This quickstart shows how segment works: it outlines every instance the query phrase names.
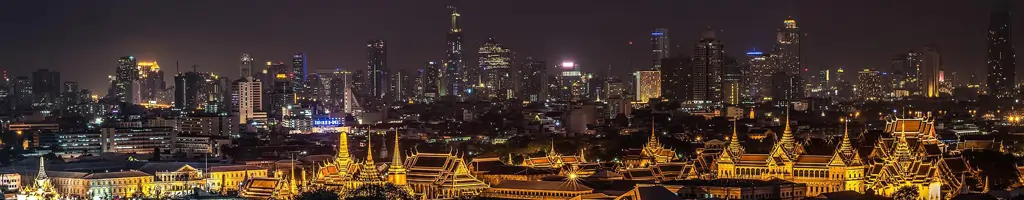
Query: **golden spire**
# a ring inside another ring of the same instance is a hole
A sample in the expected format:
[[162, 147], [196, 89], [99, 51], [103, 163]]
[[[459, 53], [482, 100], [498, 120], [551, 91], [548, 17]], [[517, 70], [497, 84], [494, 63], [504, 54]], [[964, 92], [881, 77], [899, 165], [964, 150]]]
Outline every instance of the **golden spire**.
[[367, 133], [367, 154], [366, 158], [365, 163], [369, 163], [367, 164], [371, 165], [373, 164], [372, 147], [372, 144], [371, 133]]
[[550, 157], [557, 156], [555, 153], [554, 139], [553, 138], [550, 142], [550, 149], [548, 153], [549, 158]]
[[394, 148], [393, 152], [392, 165], [399, 165], [402, 163], [401, 156], [400, 148], [399, 147], [400, 143], [400, 139], [398, 131], [396, 129], [395, 134]]
[[338, 167], [342, 167], [345, 165], [349, 164], [351, 160], [351, 156], [348, 149], [347, 131], [343, 131], [339, 133], [339, 141], [338, 152], [336, 156], [340, 166]]
[[848, 128], [848, 121], [844, 121], [844, 127], [845, 125], [844, 131], [844, 135], [841, 143], [840, 150], [841, 152], [846, 153], [852, 153], [852, 145], [849, 139]]
[[729, 147], [729, 151], [734, 154], [739, 154], [741, 146], [740, 145], [738, 139], [737, 124], [738, 119], [734, 120], [733, 133], [731, 137]]
[[660, 144], [656, 135], [655, 126], [655, 122], [653, 117], [652, 116], [651, 123], [651, 133], [650, 137], [648, 141], [647, 148], [655, 148], [660, 146]]
[[790, 126], [790, 109], [787, 105], [786, 111], [785, 128], [783, 132], [783, 135], [780, 142], [785, 148], [789, 149], [793, 147], [794, 140], [792, 132]]

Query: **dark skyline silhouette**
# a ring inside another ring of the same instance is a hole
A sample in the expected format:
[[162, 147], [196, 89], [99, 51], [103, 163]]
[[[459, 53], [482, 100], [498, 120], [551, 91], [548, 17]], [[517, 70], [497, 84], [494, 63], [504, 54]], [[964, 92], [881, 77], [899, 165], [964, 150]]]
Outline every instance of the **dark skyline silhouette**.
[[[32, 71], [44, 68], [61, 72], [63, 81], [74, 81], [97, 94], [105, 94], [107, 86], [106, 77], [114, 73], [118, 57], [130, 55], [159, 62], [171, 85], [175, 61], [180, 62], [182, 71], [189, 70], [194, 63], [200, 71], [210, 71], [233, 78], [238, 78], [238, 59], [243, 52], [254, 56], [260, 66], [267, 60], [290, 62], [291, 54], [306, 52], [309, 69], [332, 68], [357, 70], [366, 68], [365, 43], [372, 38], [388, 40], [388, 68], [409, 70], [422, 67], [426, 61], [440, 61], [444, 57], [445, 34], [449, 26], [446, 1], [398, 0], [366, 1], [202, 1], [196, 0], [174, 1], [41, 1], [15, 0], [0, 2], [0, 20], [5, 30], [0, 38], [0, 68], [8, 71], [9, 77], [29, 76]], [[476, 50], [486, 37], [496, 37], [498, 42], [516, 52], [517, 61], [529, 56], [553, 63], [571, 59], [588, 71], [603, 74], [610, 65], [614, 76], [626, 77], [629, 71], [650, 67], [650, 31], [655, 28], [668, 28], [675, 53], [688, 54], [704, 28], [711, 26], [720, 31], [717, 35], [724, 43], [727, 54], [738, 58], [751, 49], [769, 51], [774, 41], [775, 31], [787, 17], [793, 17], [806, 35], [803, 40], [804, 66], [812, 70], [843, 67], [849, 71], [869, 67], [887, 70], [894, 55], [929, 44], [939, 46], [947, 71], [957, 71], [960, 80], [965, 81], [972, 71], [985, 78], [986, 33], [992, 2], [986, 1], [952, 0], [776, 1], [746, 0], [710, 1], [643, 0], [637, 1], [587, 0], [548, 1], [526, 0], [522, 1], [462, 1], [457, 4], [462, 15], [467, 66], [476, 66]], [[1012, 34], [1018, 47], [1024, 39], [1024, 31], [1014, 30]], [[1023, 10], [1024, 4], [1018, 2], [1011, 11]], [[1022, 24], [1017, 16], [1013, 24]]]

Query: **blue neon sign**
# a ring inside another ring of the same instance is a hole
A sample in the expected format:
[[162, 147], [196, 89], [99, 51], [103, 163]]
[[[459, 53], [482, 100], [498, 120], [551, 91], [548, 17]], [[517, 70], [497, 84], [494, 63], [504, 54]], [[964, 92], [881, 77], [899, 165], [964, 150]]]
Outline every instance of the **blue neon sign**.
[[337, 127], [342, 126], [343, 122], [341, 118], [318, 118], [313, 121], [313, 126], [320, 127]]

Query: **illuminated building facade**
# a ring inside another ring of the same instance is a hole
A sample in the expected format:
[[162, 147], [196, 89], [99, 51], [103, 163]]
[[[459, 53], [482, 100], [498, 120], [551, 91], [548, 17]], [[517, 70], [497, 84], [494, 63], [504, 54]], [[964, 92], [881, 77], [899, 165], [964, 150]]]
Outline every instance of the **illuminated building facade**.
[[921, 65], [921, 76], [920, 82], [923, 93], [925, 97], [936, 98], [940, 96], [940, 73], [942, 65], [941, 55], [936, 47], [932, 46], [927, 46], [923, 48], [921, 56], [922, 60]]
[[761, 154], [747, 153], [739, 143], [738, 137], [735, 126], [729, 144], [721, 154], [717, 161], [717, 178], [766, 180], [777, 179], [803, 184], [807, 186], [805, 196], [812, 197], [825, 193], [851, 190], [854, 191], [863, 192], [864, 186], [864, 164], [859, 154], [851, 143], [848, 131], [844, 133], [844, 137], [832, 155], [812, 155], [805, 151], [801, 143], [796, 142], [789, 125], [789, 120], [787, 115], [784, 133], [768, 154]]
[[254, 118], [257, 111], [263, 111], [263, 102], [262, 82], [255, 78], [247, 76], [232, 83], [232, 107], [238, 118], [237, 123], [242, 124], [247, 124], [250, 118]]
[[390, 73], [389, 84], [388, 83], [389, 89], [387, 95], [391, 101], [398, 102], [404, 102], [413, 100], [414, 98], [415, 91], [413, 75], [406, 71], [401, 69]]
[[441, 83], [442, 87], [438, 89], [441, 91], [442, 96], [446, 96], [461, 97], [465, 95], [465, 78], [463, 62], [462, 38], [463, 36], [460, 21], [460, 15], [454, 5], [449, 5], [447, 8], [451, 10], [450, 17], [451, 27], [446, 36], [447, 43], [446, 47], [446, 58], [443, 62], [444, 71], [443, 69]]
[[1013, 97], [1013, 88], [1016, 84], [1015, 50], [1011, 38], [1011, 32], [1012, 16], [1010, 11], [1012, 7], [1010, 0], [998, 0], [990, 15], [987, 39], [987, 60], [986, 64], [987, 68], [988, 80], [987, 85], [991, 94], [999, 98], [1009, 97]]
[[861, 99], [867, 101], [875, 101], [880, 100], [886, 96], [886, 90], [885, 89], [888, 81], [885, 81], [882, 72], [875, 69], [868, 69], [866, 68], [858, 73], [858, 84], [856, 90], [857, 96]]
[[389, 79], [388, 74], [386, 41], [382, 40], [370, 40], [367, 44], [366, 48], [367, 54], [367, 89], [369, 97], [376, 101], [384, 100], [387, 90], [389, 89], [387, 85]]
[[693, 69], [691, 78], [692, 82], [692, 101], [699, 103], [714, 103], [722, 101], [722, 83], [725, 58], [724, 48], [724, 44], [715, 38], [715, 31], [710, 29], [703, 32], [703, 37], [694, 47], [691, 63]]
[[19, 200], [58, 200], [62, 198], [61, 194], [57, 190], [54, 186], [54, 184], [51, 179], [47, 176], [45, 168], [45, 158], [40, 157], [39, 162], [40, 160], [38, 171], [32, 185], [29, 185], [21, 189], [19, 194], [15, 196]]
[[127, 153], [150, 154], [159, 149], [170, 149], [173, 142], [173, 137], [176, 132], [172, 127], [149, 127], [145, 128], [103, 128], [100, 130], [103, 143], [102, 144], [103, 152]]
[[671, 45], [668, 33], [668, 29], [662, 28], [657, 28], [652, 31], [651, 36], [652, 49], [653, 59], [653, 69], [656, 71], [661, 71], [662, 64], [662, 60], [669, 57], [671, 55], [670, 52]]
[[133, 98], [132, 89], [132, 85], [138, 78], [139, 71], [136, 59], [132, 56], [128, 56], [119, 58], [114, 81], [115, 98], [120, 102], [130, 102]]
[[157, 62], [138, 62], [137, 64], [139, 68], [139, 83], [140, 89], [138, 89], [140, 102], [137, 103], [151, 103], [163, 105], [167, 105], [171, 103], [170, 93], [167, 90], [166, 84], [164, 80], [164, 74]]
[[487, 99], [501, 101], [515, 98], [514, 85], [511, 66], [514, 58], [514, 54], [511, 50], [496, 42], [493, 37], [486, 40], [479, 49], [479, 68], [484, 72], [482, 77], [484, 93]]
[[303, 53], [297, 53], [293, 55], [292, 62], [292, 70], [290, 74], [291, 80], [292, 91], [298, 94], [304, 94], [306, 85], [307, 73], [307, 64], [306, 55]]
[[679, 158], [674, 149], [666, 148], [660, 142], [653, 127], [652, 128], [651, 135], [646, 144], [641, 149], [628, 149], [623, 157], [624, 164], [629, 168], [642, 168], [654, 165], [672, 162]]
[[420, 99], [427, 102], [432, 102], [442, 95], [438, 89], [442, 87], [440, 84], [443, 80], [439, 80], [442, 78], [441, 64], [437, 62], [431, 61], [427, 62], [421, 72], [421, 78], [419, 83], [420, 95]]
[[922, 68], [921, 63], [921, 53], [913, 51], [909, 51], [908, 53], [896, 55], [891, 61], [892, 69], [892, 87], [896, 97], [907, 96], [899, 94], [920, 94], [920, 77]]
[[790, 100], [801, 99], [805, 97], [803, 79], [799, 73], [803, 67], [801, 55], [801, 40], [802, 34], [799, 27], [797, 26], [796, 21], [790, 18], [784, 21], [784, 27], [777, 30], [776, 37], [776, 45], [771, 57], [772, 60], [777, 67], [774, 76], [781, 76], [773, 78], [782, 82], [775, 84], [779, 87], [774, 88], [780, 91], [775, 92], [774, 100]]
[[258, 77], [256, 71], [254, 58], [248, 54], [242, 54], [240, 58], [240, 63], [239, 67], [240, 73], [240, 77]]
[[651, 99], [656, 99], [661, 97], [661, 75], [660, 71], [637, 71], [634, 75], [636, 78], [636, 102], [647, 103]]
[[866, 157], [868, 161], [864, 182], [865, 189], [872, 189], [877, 195], [890, 196], [902, 187], [915, 187], [919, 193], [918, 196], [925, 199], [941, 199], [954, 196], [973, 187], [967, 184], [969, 178], [981, 182], [978, 170], [973, 168], [963, 157], [944, 157], [945, 145], [936, 138], [934, 121], [930, 119], [908, 119], [894, 118], [888, 120], [883, 135], [874, 142], [870, 154]]
[[747, 64], [749, 67], [748, 71], [744, 75], [745, 82], [751, 97], [755, 102], [759, 102], [771, 99], [771, 82], [774, 71], [769, 62], [768, 57], [765, 53], [758, 51], [750, 51], [745, 54], [747, 57]]
[[238, 137], [238, 122], [234, 121], [234, 118], [230, 116], [214, 114], [191, 114], [180, 119], [179, 133], [183, 134], [187, 134], [209, 136], [227, 136]]

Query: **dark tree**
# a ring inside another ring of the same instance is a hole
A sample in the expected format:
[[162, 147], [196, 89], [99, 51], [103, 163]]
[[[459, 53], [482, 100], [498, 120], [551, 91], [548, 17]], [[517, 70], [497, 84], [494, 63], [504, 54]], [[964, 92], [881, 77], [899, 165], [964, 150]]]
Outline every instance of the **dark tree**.
[[917, 200], [919, 196], [919, 194], [917, 188], [912, 186], [904, 186], [899, 189], [895, 192], [893, 193], [892, 198], [895, 200]]
[[348, 192], [345, 199], [354, 200], [385, 200], [383, 199], [392, 200], [412, 200], [415, 198], [405, 190], [391, 183], [387, 183], [382, 185], [372, 184], [367, 184]]
[[339, 200], [341, 199], [340, 195], [333, 191], [331, 191], [323, 189], [316, 189], [318, 190], [307, 191], [300, 194], [296, 199], [297, 200]]

